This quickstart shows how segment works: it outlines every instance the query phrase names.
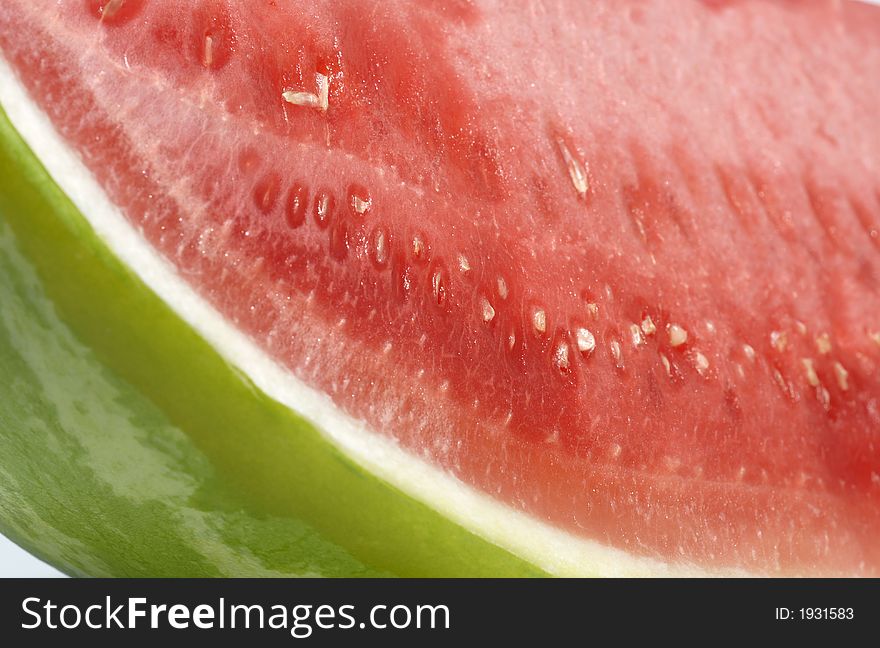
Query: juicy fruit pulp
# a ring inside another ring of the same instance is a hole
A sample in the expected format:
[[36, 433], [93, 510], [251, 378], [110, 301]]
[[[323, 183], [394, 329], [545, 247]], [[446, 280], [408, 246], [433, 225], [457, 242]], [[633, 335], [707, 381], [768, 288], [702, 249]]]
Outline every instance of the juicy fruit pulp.
[[0, 10], [0, 48], [34, 98], [126, 216], [204, 297], [304, 382], [325, 392], [349, 414], [501, 501], [577, 534], [641, 556], [749, 571], [878, 573], [880, 518], [880, 327], [877, 288], [880, 271], [880, 132], [875, 115], [880, 92], [880, 19], [874, 10], [853, 4], [683, 3], [672, 16], [663, 3], [444, 3], [329, 3], [300, 9], [273, 3], [202, 3], [128, 2], [6, 3]]

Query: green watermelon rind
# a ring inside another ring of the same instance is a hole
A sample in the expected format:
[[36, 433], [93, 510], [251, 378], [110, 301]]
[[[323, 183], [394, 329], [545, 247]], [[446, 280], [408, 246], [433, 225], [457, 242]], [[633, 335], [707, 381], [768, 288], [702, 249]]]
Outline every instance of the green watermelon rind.
[[0, 392], [0, 431], [4, 452], [0, 460], [0, 532], [69, 574], [97, 576], [393, 575], [406, 576], [542, 576], [542, 570], [469, 531], [373, 475], [345, 455], [307, 421], [261, 392], [177, 315], [113, 254], [41, 165], [0, 109], [0, 255], [4, 316], [0, 320], [0, 368], [10, 373]]

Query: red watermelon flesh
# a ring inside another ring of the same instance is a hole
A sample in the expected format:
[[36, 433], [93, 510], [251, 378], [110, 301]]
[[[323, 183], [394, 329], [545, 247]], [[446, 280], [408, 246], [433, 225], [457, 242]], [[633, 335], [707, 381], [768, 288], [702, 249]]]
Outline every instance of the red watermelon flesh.
[[880, 34], [880, 11], [854, 3], [497, 1], [326, 2], [109, 0], [93, 1], [5, 0], [0, 8], [0, 51], [40, 107], [127, 217], [193, 287], [301, 380], [328, 394], [341, 409], [479, 490], [577, 536], [666, 562], [767, 574], [812, 573], [880, 574]]

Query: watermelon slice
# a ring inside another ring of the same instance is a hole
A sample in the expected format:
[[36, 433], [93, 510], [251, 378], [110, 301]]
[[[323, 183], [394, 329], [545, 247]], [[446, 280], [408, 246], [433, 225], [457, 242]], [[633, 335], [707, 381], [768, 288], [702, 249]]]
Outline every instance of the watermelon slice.
[[[0, 9], [0, 100], [15, 127], [108, 249], [262, 392], [311, 421], [366, 480], [375, 477], [465, 530], [549, 572], [604, 574], [880, 574], [880, 123], [880, 11], [857, 3], [687, 2], [547, 2], [316, 2], [307, 4], [206, 0], [189, 4], [139, 0], [64, 2], [7, 0]], [[84, 300], [66, 307], [71, 327], [111, 307], [79, 288]], [[322, 491], [318, 480], [295, 481], [319, 521]], [[358, 486], [327, 504], [354, 516]], [[451, 544], [420, 543], [426, 565]], [[256, 433], [244, 426], [232, 435], [242, 449]], [[19, 236], [27, 236], [27, 219], [11, 219]], [[53, 258], [38, 261], [49, 284]], [[192, 383], [194, 401], [212, 397]], [[99, 349], [109, 344], [79, 331]], [[357, 544], [337, 531], [333, 542]]]

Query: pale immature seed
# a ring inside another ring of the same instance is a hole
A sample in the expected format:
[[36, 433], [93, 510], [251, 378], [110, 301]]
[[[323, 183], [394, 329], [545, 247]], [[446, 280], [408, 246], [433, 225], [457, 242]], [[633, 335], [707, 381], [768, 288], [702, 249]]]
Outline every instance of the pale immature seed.
[[831, 352], [832, 346], [829, 335], [827, 333], [823, 333], [823, 334], [817, 337], [815, 341], [816, 347], [819, 354], [825, 355]]
[[546, 312], [542, 309], [536, 309], [533, 313], [533, 325], [536, 331], [542, 334], [546, 332]]
[[820, 382], [814, 367], [814, 363], [812, 359], [808, 358], [803, 358], [801, 361], [804, 368], [808, 383], [813, 387], [819, 386]]
[[672, 347], [677, 347], [686, 343], [688, 338], [687, 331], [679, 325], [674, 323], [667, 326], [667, 330], [669, 337], [669, 342]]
[[576, 331], [576, 341], [578, 349], [581, 353], [590, 354], [595, 350], [596, 344], [594, 335], [586, 328], [578, 328]]

